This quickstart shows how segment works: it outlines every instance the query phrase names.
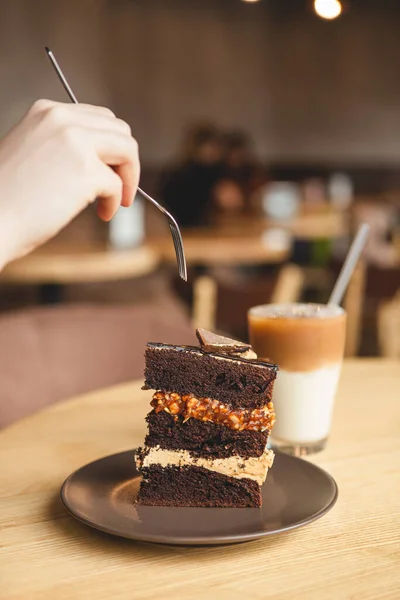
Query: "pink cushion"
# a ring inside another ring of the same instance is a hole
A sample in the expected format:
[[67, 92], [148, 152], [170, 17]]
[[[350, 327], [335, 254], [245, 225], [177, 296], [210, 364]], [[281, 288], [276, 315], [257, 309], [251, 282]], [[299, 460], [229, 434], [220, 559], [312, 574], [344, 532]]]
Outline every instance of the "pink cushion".
[[0, 315], [0, 428], [54, 402], [99, 388], [142, 377], [144, 365], [144, 352], [147, 341], [159, 341], [168, 343], [189, 344], [196, 343], [194, 332], [179, 305], [169, 302], [164, 306], [113, 306], [85, 305], [38, 308]]

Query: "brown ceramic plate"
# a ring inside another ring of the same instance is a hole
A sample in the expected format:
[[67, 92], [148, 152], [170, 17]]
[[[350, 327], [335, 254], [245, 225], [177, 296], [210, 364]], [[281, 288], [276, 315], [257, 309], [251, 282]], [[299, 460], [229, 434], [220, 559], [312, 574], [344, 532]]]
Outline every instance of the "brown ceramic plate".
[[191, 545], [226, 544], [248, 541], [303, 526], [321, 517], [332, 508], [337, 498], [338, 490], [334, 479], [322, 469], [304, 460], [284, 454], [276, 454], [274, 464], [263, 487], [263, 505], [261, 509], [251, 508], [247, 509], [148, 507], [135, 504], [140, 478], [135, 466], [133, 450], [102, 458], [79, 469], [64, 482], [61, 491], [61, 499], [64, 506], [72, 515], [87, 525], [114, 535], [149, 542], [168, 544]]

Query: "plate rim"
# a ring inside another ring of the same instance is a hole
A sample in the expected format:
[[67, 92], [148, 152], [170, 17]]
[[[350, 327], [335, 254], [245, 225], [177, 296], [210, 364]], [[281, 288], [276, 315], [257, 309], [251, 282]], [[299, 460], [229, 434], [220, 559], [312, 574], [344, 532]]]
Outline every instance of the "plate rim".
[[[149, 534], [143, 534], [127, 535], [110, 527], [105, 527], [85, 517], [72, 509], [66, 499], [66, 489], [71, 479], [82, 470], [95, 463], [119, 455], [137, 453], [138, 447], [130, 450], [122, 451], [107, 455], [91, 461], [75, 470], [64, 480], [59, 493], [61, 504], [68, 514], [86, 526], [110, 535], [135, 541], [165, 545], [200, 546], [226, 545], [251, 541], [274, 535], [285, 533], [303, 527], [320, 519], [334, 507], [337, 501], [339, 494], [338, 486], [333, 476], [320, 466], [301, 458], [278, 451], [274, 451], [276, 455], [282, 456], [290, 461], [305, 463], [321, 473], [330, 480], [334, 490], [334, 494], [330, 502], [316, 513], [292, 524], [273, 530], [266, 530], [245, 534], [218, 535], [217, 537], [205, 536], [197, 536], [185, 538], [170, 536], [160, 536]], [[202, 509], [202, 507], [187, 507], [196, 510]], [[229, 508], [221, 508], [218, 510], [229, 510]], [[180, 507], [169, 507], [179, 510]]]

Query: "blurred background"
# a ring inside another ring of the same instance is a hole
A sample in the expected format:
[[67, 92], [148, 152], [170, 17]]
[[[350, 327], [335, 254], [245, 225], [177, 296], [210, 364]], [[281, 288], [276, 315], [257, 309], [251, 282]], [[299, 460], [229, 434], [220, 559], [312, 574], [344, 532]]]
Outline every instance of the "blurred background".
[[[344, 302], [349, 314], [348, 356], [400, 355], [393, 333], [399, 325], [400, 251], [399, 218], [400, 196], [400, 47], [398, 40], [400, 4], [397, 0], [315, 0], [35, 0], [2, 0], [0, 7], [0, 134], [4, 134], [39, 97], [68, 101], [43, 51], [46, 44], [53, 50], [80, 101], [107, 105], [130, 124], [140, 147], [142, 167], [141, 186], [172, 210], [182, 227], [189, 266], [189, 286], [178, 280], [173, 249], [166, 224], [154, 208], [137, 201], [132, 209], [122, 209], [110, 225], [99, 223], [92, 206], [44, 249], [9, 266], [0, 276], [0, 306], [4, 320], [17, 309], [49, 310], [49, 303], [64, 311], [63, 324], [69, 321], [68, 307], [77, 303], [104, 306], [115, 312], [124, 304], [135, 310], [146, 305], [152, 324], [157, 310], [170, 327], [179, 321], [181, 341], [194, 323], [244, 339], [247, 335], [246, 310], [252, 305], [273, 301], [307, 301], [326, 302], [351, 238], [361, 221], [371, 223], [369, 243]], [[132, 332], [145, 326], [132, 316]], [[152, 333], [159, 340], [163, 334], [160, 324]]]

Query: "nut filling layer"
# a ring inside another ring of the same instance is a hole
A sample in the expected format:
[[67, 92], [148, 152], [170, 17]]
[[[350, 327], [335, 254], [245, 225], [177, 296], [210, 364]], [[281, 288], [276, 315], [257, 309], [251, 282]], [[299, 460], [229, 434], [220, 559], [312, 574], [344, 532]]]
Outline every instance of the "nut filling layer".
[[217, 400], [209, 398], [197, 398], [191, 394], [183, 395], [173, 392], [164, 392], [158, 391], [153, 396], [151, 403], [157, 414], [164, 410], [173, 416], [182, 415], [186, 421], [190, 418], [194, 418], [204, 422], [208, 421], [228, 427], [235, 430], [270, 431], [275, 423], [275, 414], [272, 401], [261, 409], [247, 410], [231, 409], [229, 405], [224, 404]]

